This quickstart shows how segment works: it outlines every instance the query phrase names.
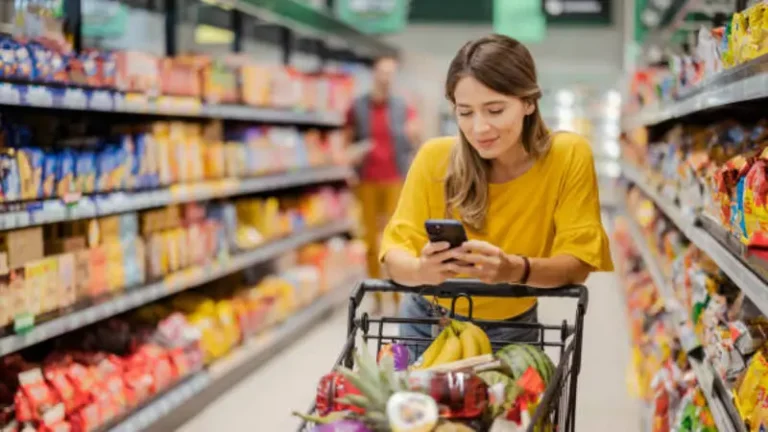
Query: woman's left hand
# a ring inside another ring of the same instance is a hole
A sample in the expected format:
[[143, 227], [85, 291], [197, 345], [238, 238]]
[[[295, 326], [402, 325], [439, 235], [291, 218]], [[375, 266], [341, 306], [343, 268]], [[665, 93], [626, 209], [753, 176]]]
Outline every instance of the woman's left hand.
[[523, 277], [524, 265], [522, 258], [504, 253], [501, 249], [487, 242], [476, 240], [471, 240], [462, 244], [462, 253], [456, 258], [472, 266], [466, 266], [466, 271], [467, 275], [488, 284], [501, 283], [516, 283]]

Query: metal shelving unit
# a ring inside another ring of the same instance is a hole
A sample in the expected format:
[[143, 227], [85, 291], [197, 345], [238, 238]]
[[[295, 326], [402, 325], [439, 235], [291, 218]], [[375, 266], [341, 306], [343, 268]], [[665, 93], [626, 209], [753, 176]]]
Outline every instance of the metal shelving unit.
[[747, 265], [727, 248], [701, 227], [695, 215], [687, 215], [678, 207], [648, 183], [647, 179], [637, 168], [626, 162], [622, 162], [622, 172], [624, 177], [642, 190], [680, 230], [689, 240], [708, 255], [764, 314], [768, 314], [768, 284]]
[[628, 222], [629, 232], [655, 284], [660, 291], [665, 301], [665, 307], [668, 313], [668, 322], [676, 331], [682, 347], [689, 353], [689, 363], [695, 375], [709, 406], [718, 429], [721, 432], [747, 432], [733, 403], [727, 393], [725, 384], [707, 360], [699, 360], [692, 354], [700, 345], [690, 330], [683, 325], [685, 314], [680, 310], [672, 289], [660, 266], [656, 255], [650, 248], [637, 222], [624, 211]]
[[725, 71], [701, 83], [694, 88], [683, 93], [676, 101], [664, 104], [647, 106], [637, 113], [629, 116], [624, 119], [623, 123], [625, 130], [643, 126], [648, 126], [683, 117], [701, 111], [746, 101], [768, 97], [768, 56], [763, 56]]
[[115, 192], [110, 194], [89, 196], [73, 204], [67, 205], [59, 199], [54, 199], [21, 204], [22, 210], [0, 212], [0, 230], [9, 230], [44, 224], [77, 220], [135, 211], [175, 204], [216, 199], [329, 182], [343, 181], [353, 174], [352, 168], [340, 166], [327, 166], [329, 167], [311, 168], [292, 172], [241, 179], [229, 179], [178, 185], [163, 189], [135, 192]]
[[203, 370], [186, 379], [108, 430], [114, 432], [164, 431], [173, 430], [181, 422], [199, 412], [196, 408], [210, 403], [224, 391], [230, 388], [229, 382], [241, 375], [255, 369], [267, 361], [284, 347], [292, 343], [301, 335], [305, 333], [347, 300], [352, 287], [361, 279], [363, 275], [352, 275], [343, 282], [322, 296], [309, 306], [298, 312], [282, 323], [244, 342], [241, 346]]
[[162, 116], [218, 119], [277, 124], [308, 125], [327, 127], [337, 127], [342, 125], [344, 120], [343, 112], [320, 112], [240, 105], [219, 105], [203, 104], [190, 98], [160, 97], [156, 100], [141, 98], [137, 99], [117, 91], [107, 90], [89, 90], [72, 87], [59, 88], [42, 85], [30, 85], [4, 82], [0, 84], [0, 105], [10, 107], [21, 107], [41, 109], [81, 111], [107, 113], [116, 113], [151, 116]]
[[227, 259], [211, 263], [205, 266], [180, 271], [168, 276], [162, 281], [131, 289], [114, 297], [66, 314], [36, 326], [25, 333], [11, 335], [0, 338], [0, 356], [15, 352], [38, 343], [61, 335], [171, 295], [178, 292], [209, 282], [221, 277], [244, 269], [248, 267], [274, 258], [308, 243], [348, 232], [353, 228], [349, 221], [340, 221], [313, 228], [285, 238], [269, 242], [253, 250], [235, 255]]

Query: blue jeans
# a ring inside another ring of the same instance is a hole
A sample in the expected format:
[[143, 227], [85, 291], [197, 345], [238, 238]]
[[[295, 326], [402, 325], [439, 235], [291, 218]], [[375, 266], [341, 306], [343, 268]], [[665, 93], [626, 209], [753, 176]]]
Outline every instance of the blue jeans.
[[[401, 318], [431, 318], [438, 317], [448, 313], [443, 309], [439, 310], [425, 298], [416, 294], [407, 294], [402, 301], [399, 313]], [[495, 327], [491, 328], [483, 328], [491, 341], [498, 342], [509, 341], [510, 343], [517, 342], [527, 342], [531, 343], [539, 341], [539, 330], [535, 328], [504, 328]], [[438, 334], [440, 329], [437, 325], [408, 323], [399, 325], [399, 336], [404, 337], [412, 337], [434, 339]], [[538, 323], [537, 304], [529, 310], [518, 316], [508, 319], [509, 322], [522, 323]], [[429, 343], [410, 343], [406, 341], [410, 354], [410, 363], [414, 363], [426, 349]], [[468, 320], [465, 316], [456, 315], [455, 318], [459, 320]]]

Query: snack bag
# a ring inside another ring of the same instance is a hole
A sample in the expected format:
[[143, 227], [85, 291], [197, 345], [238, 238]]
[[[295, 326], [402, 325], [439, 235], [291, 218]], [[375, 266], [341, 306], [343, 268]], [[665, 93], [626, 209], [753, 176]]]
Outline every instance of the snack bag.
[[59, 159], [58, 154], [50, 152], [44, 155], [43, 179], [42, 184], [42, 196], [45, 198], [49, 198], [55, 196], [56, 177], [58, 172]]
[[752, 414], [760, 399], [765, 397], [765, 390], [764, 383], [768, 377], [768, 364], [762, 352], [758, 352], [753, 358], [741, 383], [738, 388], [736, 395], [740, 402], [741, 414], [743, 418], [749, 418]]
[[89, 150], [84, 150], [77, 154], [75, 170], [76, 178], [76, 191], [77, 191], [83, 194], [91, 194], [96, 192], [96, 176], [97, 172], [96, 163], [96, 156], [94, 152]]
[[38, 148], [30, 147], [18, 148], [16, 152], [17, 162], [21, 183], [21, 199], [26, 200], [31, 200], [38, 199], [42, 194], [43, 167], [44, 153]]
[[17, 201], [21, 199], [21, 178], [16, 158], [14, 149], [6, 149], [0, 151], [0, 171], [2, 174], [1, 186], [2, 190], [2, 201], [9, 202]]
[[78, 190], [76, 186], [75, 177], [76, 155], [72, 149], [65, 149], [57, 154], [58, 160], [56, 178], [55, 177], [56, 187], [56, 195], [59, 197], [64, 197]]

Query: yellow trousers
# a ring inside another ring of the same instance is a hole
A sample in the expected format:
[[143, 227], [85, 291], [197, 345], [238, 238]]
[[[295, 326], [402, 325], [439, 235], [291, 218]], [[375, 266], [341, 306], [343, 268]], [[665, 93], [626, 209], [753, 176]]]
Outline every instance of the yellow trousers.
[[[367, 244], [367, 268], [370, 278], [382, 278], [382, 273], [380, 263], [378, 258], [381, 233], [384, 229], [389, 219], [396, 209], [402, 183], [378, 183], [361, 181], [357, 188], [357, 195], [361, 205], [364, 234], [364, 239]], [[381, 305], [382, 299], [381, 293], [376, 293], [377, 308]], [[395, 295], [394, 302], [399, 303], [399, 296]]]

